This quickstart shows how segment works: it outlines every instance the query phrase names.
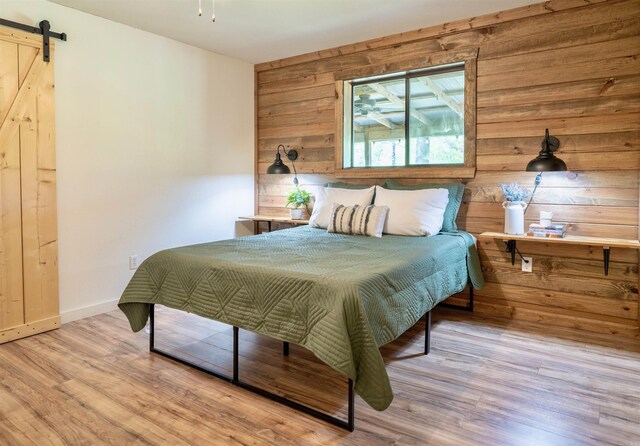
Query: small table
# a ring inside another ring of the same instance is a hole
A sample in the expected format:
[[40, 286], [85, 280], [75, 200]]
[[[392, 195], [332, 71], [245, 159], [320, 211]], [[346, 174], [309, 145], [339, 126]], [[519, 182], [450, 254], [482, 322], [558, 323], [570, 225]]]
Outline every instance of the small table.
[[636, 240], [621, 239], [570, 235], [566, 235], [562, 238], [542, 237], [523, 235], [517, 235], [493, 232], [483, 232], [477, 237], [480, 239], [498, 239], [504, 241], [511, 256], [512, 265], [515, 265], [516, 241], [522, 241], [538, 243], [564, 244], [596, 246], [601, 246], [603, 249], [604, 271], [605, 276], [608, 275], [610, 252], [610, 247], [633, 249], [640, 249], [640, 242]]
[[307, 225], [310, 221], [307, 219], [294, 220], [289, 217], [278, 216], [258, 215], [244, 217], [244, 216], [238, 217], [242, 219], [251, 220], [257, 224], [261, 222], [267, 222], [268, 228], [268, 232], [272, 232], [272, 224], [273, 222], [290, 224], [295, 225]]

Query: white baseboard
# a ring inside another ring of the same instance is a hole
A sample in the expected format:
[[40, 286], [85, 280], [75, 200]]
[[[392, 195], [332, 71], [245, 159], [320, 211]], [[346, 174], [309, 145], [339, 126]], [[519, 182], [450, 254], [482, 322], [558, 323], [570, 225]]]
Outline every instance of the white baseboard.
[[62, 324], [63, 324], [77, 320], [116, 310], [119, 299], [105, 301], [97, 304], [65, 311], [60, 314]]

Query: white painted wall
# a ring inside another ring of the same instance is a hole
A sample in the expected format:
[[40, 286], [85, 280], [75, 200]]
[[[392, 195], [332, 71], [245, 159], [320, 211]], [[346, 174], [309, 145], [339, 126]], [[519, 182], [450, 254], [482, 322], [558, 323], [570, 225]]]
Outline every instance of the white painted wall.
[[128, 255], [137, 253], [141, 260], [160, 249], [233, 237], [238, 215], [253, 214], [254, 89], [252, 65], [41, 0], [1, 0], [0, 17], [33, 25], [44, 19], [51, 21], [53, 31], [68, 33], [68, 42], [56, 42], [55, 63], [60, 294], [63, 322], [112, 309], [132, 274], [128, 267]]

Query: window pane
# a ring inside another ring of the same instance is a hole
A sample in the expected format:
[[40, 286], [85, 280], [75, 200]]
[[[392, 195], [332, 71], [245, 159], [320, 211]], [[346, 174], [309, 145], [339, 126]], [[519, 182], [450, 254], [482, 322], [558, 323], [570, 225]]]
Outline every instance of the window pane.
[[405, 148], [404, 139], [397, 139], [395, 140], [388, 140], [370, 141], [370, 152], [371, 154], [369, 166], [381, 167], [382, 166], [405, 166]]
[[405, 107], [404, 103], [405, 93], [405, 79], [383, 80], [353, 86], [352, 97], [353, 134], [352, 161], [352, 167], [385, 166], [405, 166]]
[[464, 70], [455, 71], [410, 78], [410, 147], [409, 164], [416, 165], [455, 164], [464, 164]]
[[365, 158], [365, 146], [364, 142], [355, 142], [353, 149], [353, 167], [366, 167]]

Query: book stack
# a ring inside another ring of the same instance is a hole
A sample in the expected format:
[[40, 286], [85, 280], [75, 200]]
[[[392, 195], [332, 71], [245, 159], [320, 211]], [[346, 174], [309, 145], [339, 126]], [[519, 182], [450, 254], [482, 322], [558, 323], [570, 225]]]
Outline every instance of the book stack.
[[529, 236], [539, 237], [558, 238], [562, 238], [565, 236], [567, 225], [561, 224], [543, 225], [536, 223], [532, 223], [529, 227], [527, 234]]

